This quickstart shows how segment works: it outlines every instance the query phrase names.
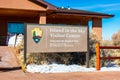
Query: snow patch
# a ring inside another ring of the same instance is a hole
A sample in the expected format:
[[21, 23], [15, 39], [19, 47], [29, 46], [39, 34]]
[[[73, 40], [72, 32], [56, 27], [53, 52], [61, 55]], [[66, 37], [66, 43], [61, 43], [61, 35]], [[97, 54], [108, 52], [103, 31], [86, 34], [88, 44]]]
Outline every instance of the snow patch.
[[8, 46], [15, 47], [13, 46], [17, 46], [22, 42], [23, 36], [22, 34], [17, 35], [17, 34], [12, 35], [14, 36], [10, 36], [8, 43]]
[[[39, 65], [34, 64], [30, 65], [27, 65], [27, 72], [36, 73], [36, 72], [39, 73], [57, 73], [70, 72], [96, 72], [96, 69], [94, 68], [88, 68], [78, 65], [70, 65], [58, 64], [54, 64], [46, 65], [48, 64], [44, 65]], [[120, 71], [120, 67], [116, 67], [118, 66], [114, 67], [102, 67], [100, 71]]]

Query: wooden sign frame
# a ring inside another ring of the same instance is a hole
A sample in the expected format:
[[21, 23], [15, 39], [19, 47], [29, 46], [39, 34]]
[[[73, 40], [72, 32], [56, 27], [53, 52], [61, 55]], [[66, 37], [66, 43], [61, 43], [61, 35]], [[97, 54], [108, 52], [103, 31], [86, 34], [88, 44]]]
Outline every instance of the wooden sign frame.
[[[72, 25], [55, 25], [43, 24], [45, 25], [41, 24], [32, 24], [28, 23], [30, 24], [25, 24], [24, 35], [24, 64], [26, 64], [26, 56], [27, 52], [31, 52], [29, 50], [33, 49], [27, 44], [30, 44], [31, 41], [33, 45], [32, 44], [32, 48], [34, 44], [35, 45], [39, 45], [38, 46], [42, 45], [43, 47], [42, 43], [40, 45], [39, 41], [38, 43], [34, 41], [32, 37], [34, 36], [28, 36], [34, 34], [33, 32], [35, 31], [39, 31], [40, 34], [38, 35], [43, 35], [42, 34], [41, 29], [44, 31], [45, 30], [46, 30], [48, 31], [43, 33], [43, 34], [45, 33], [49, 33], [47, 34], [45, 34], [48, 35], [49, 34], [48, 38], [49, 36], [49, 39], [55, 38], [53, 39], [55, 40], [48, 40], [51, 42], [48, 44], [52, 44], [53, 43], [55, 45], [55, 44], [59, 42], [59, 40], [60, 38], [60, 44], [62, 43], [61, 42], [66, 44], [66, 45], [65, 47], [61, 45], [59, 46], [57, 46], [58, 48], [55, 47], [56, 49], [54, 50], [54, 45], [53, 48], [50, 48], [51, 47], [50, 45], [49, 50], [48, 48], [46, 51], [47, 53], [56, 52], [82, 52], [86, 52], [86, 63], [88, 68], [89, 66], [89, 30], [88, 26]], [[85, 45], [83, 45], [82, 44], [82, 48], [86, 50], [84, 50], [80, 49], [82, 50], [78, 50], [81, 48], [81, 45], [79, 48], [79, 44], [77, 43], [84, 44], [84, 42], [85, 41]], [[42, 50], [41, 48], [42, 53], [45, 52], [45, 51], [44, 47]], [[44, 34], [43, 36], [38, 36], [40, 37], [39, 38], [41, 37], [42, 38], [46, 38], [47, 37], [43, 37], [44, 35], [45, 36]], [[64, 49], [62, 47], [64, 47], [65, 48], [66, 46], [69, 47], [69, 48]], [[57, 36], [56, 34], [61, 34]], [[84, 35], [82, 37], [82, 34], [86, 34]], [[83, 41], [82, 43], [79, 43], [81, 42], [79, 41]], [[71, 34], [74, 34], [72, 37]], [[68, 44], [65, 43], [68, 41]], [[82, 40], [83, 38], [86, 40]], [[39, 28], [40, 27], [42, 26], [42, 28]], [[48, 27], [45, 29], [43, 28]], [[62, 37], [64, 40], [61, 39]], [[73, 47], [70, 48], [70, 46], [71, 46]], [[65, 37], [66, 38], [66, 42], [65, 39]], [[42, 39], [41, 39], [41, 43], [42, 41]], [[35, 46], [36, 48], [38, 47], [36, 46]], [[29, 46], [30, 48], [30, 49], [28, 48]], [[74, 47], [75, 49], [72, 48]], [[75, 51], [70, 51], [73, 50]], [[44, 41], [46, 39], [43, 40]], [[57, 40], [55, 39], [59, 39]], [[71, 43], [70, 41], [71, 39]], [[47, 43], [46, 45], [48, 45]], [[85, 46], [84, 48], [83, 47], [84, 46]], [[60, 51], [59, 50], [59, 49], [61, 50]], [[33, 40], [30, 40], [31, 39]], [[63, 49], [61, 49], [60, 48], [61, 48]], [[61, 51], [62, 50], [64, 51]]]

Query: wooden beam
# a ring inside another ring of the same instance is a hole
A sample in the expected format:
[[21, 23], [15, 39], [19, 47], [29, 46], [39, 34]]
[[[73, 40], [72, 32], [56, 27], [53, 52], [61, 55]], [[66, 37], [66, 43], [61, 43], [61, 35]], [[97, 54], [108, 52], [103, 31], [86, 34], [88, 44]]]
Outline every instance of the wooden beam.
[[101, 57], [100, 59], [106, 60], [107, 59], [120, 59], [120, 57]]
[[120, 49], [120, 46], [100, 46], [100, 49]]

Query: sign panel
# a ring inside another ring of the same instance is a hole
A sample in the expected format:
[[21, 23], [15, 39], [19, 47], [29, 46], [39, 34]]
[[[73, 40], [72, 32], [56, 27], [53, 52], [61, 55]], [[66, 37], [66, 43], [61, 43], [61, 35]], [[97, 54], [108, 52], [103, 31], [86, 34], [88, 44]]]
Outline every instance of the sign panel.
[[48, 25], [32, 24], [26, 24], [26, 48], [27, 52], [31, 53], [32, 52], [36, 53], [41, 52], [87, 52], [87, 35], [88, 31], [87, 26], [80, 26], [64, 25]]
[[15, 34], [23, 34], [24, 32], [24, 23], [18, 22], [9, 22], [8, 25], [8, 33]]

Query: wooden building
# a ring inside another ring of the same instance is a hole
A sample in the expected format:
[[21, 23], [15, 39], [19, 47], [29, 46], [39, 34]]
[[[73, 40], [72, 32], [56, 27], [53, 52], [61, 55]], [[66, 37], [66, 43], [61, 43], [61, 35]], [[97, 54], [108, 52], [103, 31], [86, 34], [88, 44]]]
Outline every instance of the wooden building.
[[[20, 23], [29, 23], [46, 24], [61, 24], [78, 25], [88, 25], [88, 22], [91, 21], [92, 21], [92, 28], [93, 30], [97, 35], [100, 40], [102, 36], [102, 19], [105, 18], [109, 18], [114, 16], [112, 15], [107, 14], [92, 12], [83, 10], [79, 10], [67, 8], [58, 8], [55, 6], [43, 0], [0, 0], [0, 45], [5, 45], [6, 39], [7, 34], [8, 36], [8, 24], [13, 23], [19, 24]], [[17, 26], [18, 25], [14, 26], [17, 27]]]

